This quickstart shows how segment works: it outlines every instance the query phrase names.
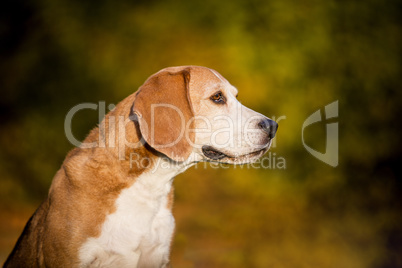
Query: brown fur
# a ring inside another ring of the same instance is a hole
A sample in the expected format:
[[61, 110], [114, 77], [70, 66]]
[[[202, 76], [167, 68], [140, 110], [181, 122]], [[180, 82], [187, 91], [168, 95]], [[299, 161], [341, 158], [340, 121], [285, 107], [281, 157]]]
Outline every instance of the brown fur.
[[[194, 132], [183, 132], [186, 126], [181, 126], [182, 122], [191, 124], [187, 130], [193, 128], [193, 122], [189, 120], [194, 116], [190, 102], [188, 85], [190, 80], [189, 68], [177, 72], [173, 72], [166, 70], [159, 72], [157, 77], [152, 77], [146, 81], [142, 87], [144, 90], [139, 93], [134, 104], [134, 111], [139, 118], [141, 133], [149, 145], [166, 155], [170, 158], [179, 161], [183, 161], [188, 158], [192, 150], [191, 146], [186, 139], [186, 135], [190, 136], [190, 141], [194, 142]], [[166, 107], [154, 107], [154, 123], [151, 118], [152, 112], [152, 104], [159, 103], [175, 106], [173, 107], [179, 107], [184, 120], [176, 110]], [[169, 144], [174, 144], [174, 146], [169, 146]]]
[[[148, 136], [149, 131], [144, 128], [144, 120], [150, 121], [149, 112], [151, 103], [168, 103], [182, 108], [187, 123], [193, 115], [188, 94], [188, 85], [190, 77], [190, 68], [183, 70], [172, 69], [158, 73], [147, 80], [137, 93], [131, 95], [118, 104], [114, 110], [107, 114], [100, 126], [92, 130], [83, 143], [97, 143], [96, 148], [76, 148], [70, 151], [54, 178], [48, 196], [31, 218], [4, 266], [5, 267], [77, 267], [79, 263], [78, 254], [80, 246], [89, 238], [99, 236], [101, 227], [107, 216], [115, 211], [115, 202], [121, 191], [135, 183], [136, 178], [147, 169], [138, 167], [131, 168], [129, 163], [130, 153], [134, 152], [150, 162], [150, 168], [155, 159], [162, 155], [147, 144], [141, 144], [142, 133], [149, 144], [156, 147], [167, 143], [177, 138], [177, 116], [170, 111], [158, 112], [154, 140]], [[190, 153], [191, 147], [183, 138], [177, 145], [169, 148], [161, 148], [159, 151], [174, 159], [183, 159]], [[168, 197], [168, 208], [172, 209], [173, 201], [173, 188]], [[135, 148], [131, 148], [125, 144], [125, 140], [140, 144]], [[135, 112], [140, 116], [139, 123], [134, 121], [133, 104]], [[194, 140], [194, 133], [189, 133], [190, 138]]]

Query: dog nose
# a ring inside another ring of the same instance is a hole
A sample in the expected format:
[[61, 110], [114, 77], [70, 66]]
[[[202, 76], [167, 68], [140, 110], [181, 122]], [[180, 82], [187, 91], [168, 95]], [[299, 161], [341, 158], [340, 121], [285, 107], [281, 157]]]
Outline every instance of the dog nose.
[[278, 123], [272, 120], [268, 119], [263, 119], [258, 123], [258, 127], [260, 128], [267, 133], [268, 133], [270, 139], [273, 139], [275, 136], [276, 132], [278, 128]]

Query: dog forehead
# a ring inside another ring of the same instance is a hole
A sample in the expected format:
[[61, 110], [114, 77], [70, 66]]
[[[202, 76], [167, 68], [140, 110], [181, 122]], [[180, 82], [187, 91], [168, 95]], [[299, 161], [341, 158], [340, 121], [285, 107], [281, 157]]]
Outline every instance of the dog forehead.
[[229, 82], [221, 75], [216, 71], [215, 70], [204, 67], [191, 67], [191, 76], [190, 83], [191, 81], [194, 86], [201, 86], [207, 84], [229, 84]]
[[191, 69], [190, 88], [190, 92], [198, 92], [195, 94], [199, 95], [210, 94], [214, 93], [219, 90], [226, 92], [230, 92], [234, 95], [237, 95], [237, 89], [230, 84], [229, 81], [216, 71], [205, 67], [200, 67]]
[[172, 73], [176, 73], [184, 70], [188, 71], [190, 75], [190, 79], [189, 88], [192, 93], [200, 97], [205, 94], [211, 94], [215, 91], [220, 90], [226, 90], [230, 91], [233, 95], [237, 95], [237, 89], [230, 84], [229, 81], [216, 71], [212, 69], [206, 67], [200, 66], [189, 65], [185, 66], [168, 67], [160, 71], [156, 74], [166, 71]]

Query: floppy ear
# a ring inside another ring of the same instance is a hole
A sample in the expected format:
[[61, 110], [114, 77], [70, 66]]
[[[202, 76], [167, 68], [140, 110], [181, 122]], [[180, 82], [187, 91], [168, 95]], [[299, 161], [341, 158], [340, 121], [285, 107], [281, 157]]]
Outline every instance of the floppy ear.
[[194, 143], [194, 132], [189, 132], [193, 127], [193, 121], [188, 127], [187, 124], [193, 116], [192, 108], [189, 99], [189, 87], [190, 73], [188, 68], [177, 72], [171, 72], [164, 70], [150, 77], [140, 88], [134, 102], [133, 110], [138, 118], [141, 133], [146, 142], [152, 147], [175, 161], [184, 161], [190, 156], [192, 149], [190, 142]]

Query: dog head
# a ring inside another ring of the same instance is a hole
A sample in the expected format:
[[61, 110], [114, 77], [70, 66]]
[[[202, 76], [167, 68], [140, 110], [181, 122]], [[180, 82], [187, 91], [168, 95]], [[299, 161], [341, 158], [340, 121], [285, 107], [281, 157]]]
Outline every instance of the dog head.
[[156, 150], [176, 161], [187, 161], [190, 156], [194, 156], [194, 161], [217, 161], [227, 163], [245, 163], [254, 161], [264, 154], [269, 148], [278, 128], [278, 124], [270, 119], [242, 105], [237, 99], [238, 91], [225, 78], [215, 71], [206, 67], [190, 66], [166, 68], [153, 75], [140, 87], [133, 105], [133, 111], [137, 115], [141, 133], [145, 141]]

